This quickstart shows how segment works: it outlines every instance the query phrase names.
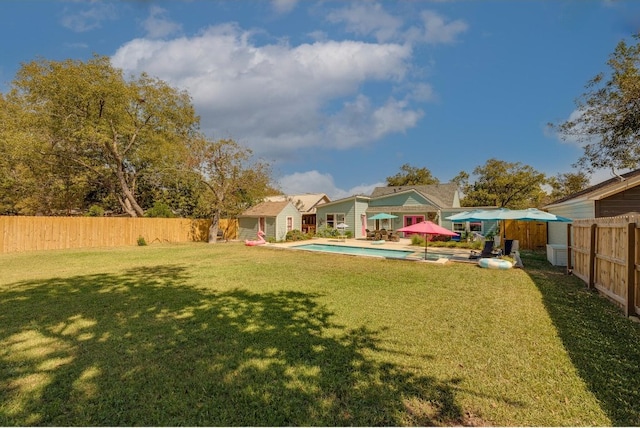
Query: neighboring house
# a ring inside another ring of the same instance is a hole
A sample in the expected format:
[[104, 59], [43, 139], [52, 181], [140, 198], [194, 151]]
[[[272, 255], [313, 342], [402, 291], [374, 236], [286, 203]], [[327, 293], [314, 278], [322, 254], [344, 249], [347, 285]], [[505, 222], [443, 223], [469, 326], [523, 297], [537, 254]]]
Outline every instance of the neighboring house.
[[302, 222], [301, 231], [305, 233], [315, 233], [316, 229], [316, 211], [317, 207], [330, 201], [329, 197], [323, 193], [306, 193], [308, 194], [294, 195], [279, 195], [266, 197], [264, 201], [283, 201], [287, 200], [292, 202], [295, 207], [302, 213]]
[[288, 231], [295, 230], [301, 230], [302, 220], [302, 213], [288, 200], [282, 201], [264, 201], [242, 213], [238, 218], [238, 239], [243, 240], [256, 238], [258, 231], [262, 230], [266, 234], [265, 239], [273, 238], [277, 241], [283, 241]]
[[[341, 223], [346, 223], [355, 238], [366, 238], [366, 229], [372, 230], [383, 228], [393, 230], [425, 220], [430, 220], [452, 230], [454, 226], [446, 217], [461, 211], [459, 189], [455, 183], [446, 183], [433, 185], [376, 187], [370, 196], [358, 195], [326, 203], [317, 207], [316, 215], [319, 228], [325, 227], [332, 228]], [[385, 213], [397, 216], [397, 218], [389, 220], [367, 220], [378, 213]]]
[[[543, 208], [548, 212], [575, 220], [592, 218], [620, 216], [628, 213], [640, 211], [640, 169], [635, 170], [607, 180], [583, 190], [548, 204]], [[547, 253], [549, 261], [555, 265], [566, 266], [567, 230], [567, 223], [548, 223], [548, 238]], [[563, 252], [559, 257], [555, 252]]]

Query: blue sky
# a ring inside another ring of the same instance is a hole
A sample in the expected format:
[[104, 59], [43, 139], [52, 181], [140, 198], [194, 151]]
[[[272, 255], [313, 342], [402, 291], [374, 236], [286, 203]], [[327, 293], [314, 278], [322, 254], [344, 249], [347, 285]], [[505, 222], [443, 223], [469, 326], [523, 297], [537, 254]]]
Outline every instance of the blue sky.
[[[461, 171], [471, 172], [491, 158], [528, 165], [548, 175], [570, 172], [582, 152], [580, 146], [562, 141], [547, 129], [547, 123], [564, 121], [575, 111], [575, 99], [584, 93], [587, 81], [599, 73], [609, 71], [606, 62], [618, 42], [640, 31], [640, 2], [632, 0], [536, 1], [305, 1], [301, 0], [245, 1], [64, 1], [4, 0], [0, 5], [0, 91], [5, 92], [21, 64], [42, 57], [50, 60], [89, 59], [94, 53], [111, 57], [113, 64], [130, 74], [144, 71], [190, 93], [201, 120], [202, 130], [211, 138], [233, 138], [273, 165], [274, 175], [286, 193], [325, 192], [333, 199], [369, 192], [400, 171], [402, 164], [428, 168], [441, 182], [447, 182]], [[593, 176], [594, 182], [611, 177], [606, 170]]]

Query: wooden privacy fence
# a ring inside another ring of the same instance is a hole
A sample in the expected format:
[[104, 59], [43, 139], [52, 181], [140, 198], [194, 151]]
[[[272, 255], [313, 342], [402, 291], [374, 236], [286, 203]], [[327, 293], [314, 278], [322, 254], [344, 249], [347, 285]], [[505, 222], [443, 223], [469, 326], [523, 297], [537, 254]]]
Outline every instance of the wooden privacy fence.
[[[211, 220], [199, 219], [151, 218], [91, 217], [48, 217], [0, 216], [0, 253], [41, 250], [98, 247], [112, 247], [137, 245], [139, 237], [149, 244], [156, 242], [194, 242], [207, 241]], [[220, 220], [220, 228], [228, 239], [234, 239], [237, 233], [237, 220]]]
[[506, 237], [505, 239], [509, 239], [518, 240], [519, 249], [530, 250], [538, 250], [546, 248], [547, 240], [547, 223], [544, 222], [530, 221], [504, 220], [501, 221], [503, 230], [501, 236]]
[[638, 218], [634, 216], [622, 216], [618, 217], [576, 220], [568, 227], [568, 271], [584, 281], [588, 288], [597, 290], [620, 306], [623, 310], [626, 316], [633, 316], [640, 313], [640, 294], [638, 286], [640, 282], [640, 262], [639, 258], [640, 234], [638, 228]]

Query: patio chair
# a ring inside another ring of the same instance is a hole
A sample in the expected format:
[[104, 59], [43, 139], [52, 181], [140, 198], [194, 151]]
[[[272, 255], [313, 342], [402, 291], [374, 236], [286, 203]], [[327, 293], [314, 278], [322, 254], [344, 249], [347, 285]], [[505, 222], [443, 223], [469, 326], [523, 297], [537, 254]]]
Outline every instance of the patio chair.
[[512, 239], [507, 239], [505, 240], [504, 251], [504, 255], [508, 255], [506, 256], [512, 255], [510, 254], [518, 248], [514, 249], [514, 240]]
[[471, 250], [471, 254], [469, 255], [469, 259], [475, 259], [495, 257], [501, 254], [499, 252], [495, 253], [494, 248], [494, 240], [485, 240], [484, 247], [481, 252], [475, 250]]
[[388, 241], [388, 234], [387, 230], [383, 228], [383, 229], [380, 230], [381, 239], [386, 241], [387, 239]]
[[376, 235], [374, 231], [370, 231], [369, 229], [366, 229], [366, 239], [369, 240], [374, 240]]

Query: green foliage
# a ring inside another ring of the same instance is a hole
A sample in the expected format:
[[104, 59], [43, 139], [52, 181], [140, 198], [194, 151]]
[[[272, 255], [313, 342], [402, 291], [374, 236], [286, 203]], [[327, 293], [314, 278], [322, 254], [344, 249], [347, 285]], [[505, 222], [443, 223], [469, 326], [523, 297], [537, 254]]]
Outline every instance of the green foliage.
[[138, 199], [145, 192], [139, 192], [138, 185], [151, 177], [177, 171], [186, 163], [186, 145], [197, 131], [198, 120], [188, 95], [144, 74], [125, 79], [121, 70], [113, 68], [108, 57], [95, 56], [86, 62], [70, 60], [60, 61], [39, 60], [23, 64], [12, 83], [11, 91], [5, 100], [12, 119], [8, 127], [0, 127], [0, 139], [17, 148], [18, 156], [11, 158], [10, 172], [21, 180], [12, 183], [21, 197], [13, 203], [22, 212], [54, 213], [74, 209], [81, 210], [105, 198], [108, 193], [117, 199], [119, 209], [132, 216], [142, 216], [144, 211]]
[[189, 152], [190, 158], [188, 163], [189, 171], [202, 185], [205, 190], [199, 201], [197, 211], [199, 215], [212, 218], [212, 229], [217, 226], [220, 219], [224, 217], [235, 217], [260, 201], [274, 189], [270, 186], [271, 178], [271, 166], [265, 162], [252, 160], [252, 151], [245, 147], [240, 146], [235, 140], [227, 139], [212, 141], [200, 136], [190, 141]]
[[293, 241], [298, 241], [311, 239], [312, 235], [310, 234], [306, 234], [299, 230], [295, 230], [288, 231], [284, 240], [288, 242]]
[[101, 206], [97, 205], [92, 205], [89, 209], [87, 213], [87, 216], [92, 217], [100, 217], [104, 216], [104, 210]]
[[578, 114], [559, 125], [550, 124], [551, 127], [556, 128], [564, 140], [582, 142], [584, 153], [575, 165], [591, 172], [597, 169], [633, 169], [638, 167], [640, 160], [640, 48], [640, 34], [635, 34], [636, 44], [628, 45], [624, 40], [618, 43], [608, 62], [610, 69], [608, 76], [601, 72], [587, 83], [585, 92], [576, 102]]
[[542, 187], [546, 182], [545, 175], [535, 170], [530, 166], [524, 165], [519, 162], [511, 163], [494, 159], [489, 159], [484, 166], [477, 166], [473, 172], [477, 178], [474, 183], [464, 182], [462, 188], [464, 197], [460, 204], [467, 207], [482, 206], [494, 206], [518, 209], [540, 206], [547, 196]]
[[143, 236], [139, 236], [137, 240], [137, 245], [140, 246], [145, 246], [148, 244]]
[[167, 204], [163, 202], [155, 202], [152, 208], [148, 209], [145, 213], [145, 217], [167, 218], [171, 218], [175, 217], [175, 215]]
[[414, 167], [408, 164], [401, 165], [401, 172], [393, 176], [386, 178], [387, 186], [423, 185], [438, 184], [439, 180], [433, 176], [431, 172], [426, 168], [420, 168]]
[[320, 227], [316, 231], [316, 235], [317, 237], [328, 238], [335, 238], [339, 237], [340, 233], [341, 232], [337, 229], [325, 226]]
[[552, 190], [549, 196], [550, 201], [556, 200], [581, 191], [585, 189], [589, 186], [590, 182], [589, 176], [584, 171], [580, 171], [575, 173], [571, 173], [557, 174], [556, 176], [549, 178], [548, 183], [551, 187]]

